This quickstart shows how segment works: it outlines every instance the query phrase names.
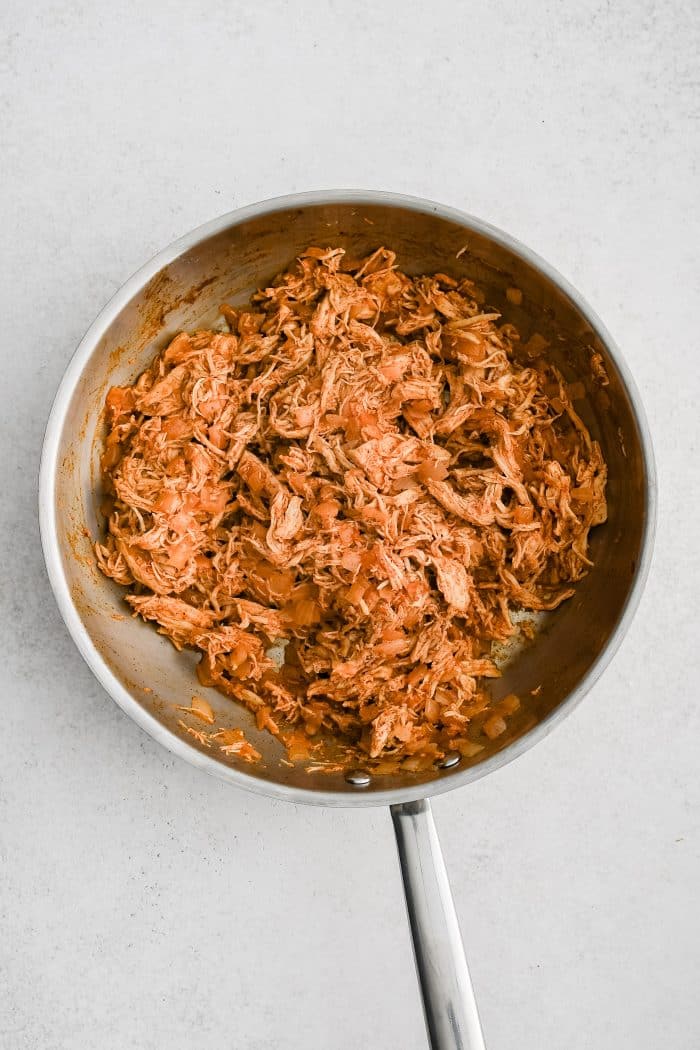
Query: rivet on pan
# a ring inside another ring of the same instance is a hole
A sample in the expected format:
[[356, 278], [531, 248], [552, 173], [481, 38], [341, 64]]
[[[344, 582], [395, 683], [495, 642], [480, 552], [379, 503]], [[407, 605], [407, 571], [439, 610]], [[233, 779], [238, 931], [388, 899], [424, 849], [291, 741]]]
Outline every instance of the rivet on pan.
[[461, 759], [461, 754], [455, 751], [451, 751], [446, 754], [443, 759], [438, 762], [438, 767], [444, 769], [448, 769], [458, 765]]
[[354, 770], [348, 772], [345, 777], [346, 782], [355, 787], [363, 788], [368, 786], [371, 781], [371, 777], [366, 771], [360, 770]]

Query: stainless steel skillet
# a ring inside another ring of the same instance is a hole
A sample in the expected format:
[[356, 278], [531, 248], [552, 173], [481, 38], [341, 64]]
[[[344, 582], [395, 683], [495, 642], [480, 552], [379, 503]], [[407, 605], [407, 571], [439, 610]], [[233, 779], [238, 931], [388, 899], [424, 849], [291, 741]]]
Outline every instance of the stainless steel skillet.
[[[78, 648], [105, 689], [139, 725], [178, 756], [240, 787], [290, 801], [330, 806], [391, 806], [430, 1042], [435, 1050], [484, 1047], [453, 903], [427, 798], [467, 784], [503, 765], [537, 742], [571, 711], [604, 670], [633, 617], [649, 565], [655, 512], [655, 486], [651, 445], [638, 395], [620, 353], [600, 320], [571, 286], [542, 260], [506, 234], [452, 208], [391, 193], [330, 190], [280, 198], [233, 212], [202, 226], [160, 253], [133, 276], [104, 308], [78, 347], [57, 394], [45, 436], [40, 483], [40, 521], [46, 564], [59, 607]], [[397, 252], [402, 268], [413, 273], [443, 271], [457, 277], [469, 276], [487, 290], [488, 302], [519, 327], [524, 336], [542, 334], [567, 377], [583, 383], [586, 394], [581, 413], [602, 445], [609, 468], [609, 521], [592, 536], [593, 570], [566, 604], [543, 623], [534, 644], [507, 659], [497, 695], [514, 692], [526, 700], [505, 734], [468, 759], [454, 755], [430, 773], [371, 779], [361, 769], [351, 776], [312, 774], [284, 765], [281, 745], [252, 725], [250, 715], [214, 692], [207, 693], [220, 725], [242, 727], [264, 758], [253, 768], [208, 751], [179, 730], [176, 704], [187, 705], [192, 694], [194, 662], [145, 625], [126, 616], [119, 589], [95, 570], [90, 544], [99, 532], [99, 477], [97, 459], [104, 396], [109, 386], [132, 380], [160, 346], [179, 330], [215, 323], [220, 302], [242, 303], [309, 244], [344, 246], [357, 256], [384, 244]]]

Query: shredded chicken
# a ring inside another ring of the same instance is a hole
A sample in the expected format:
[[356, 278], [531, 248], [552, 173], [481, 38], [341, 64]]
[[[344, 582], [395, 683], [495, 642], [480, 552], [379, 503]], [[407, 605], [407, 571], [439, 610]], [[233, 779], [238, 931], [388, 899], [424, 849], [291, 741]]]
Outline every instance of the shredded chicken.
[[[107, 435], [101, 463], [109, 502], [106, 538], [95, 546], [101, 570], [124, 587], [133, 612], [154, 623], [178, 647], [200, 652], [199, 679], [251, 708], [259, 726], [284, 740], [290, 758], [338, 767], [338, 757], [382, 771], [425, 769], [451, 749], [473, 756], [481, 740], [502, 734], [516, 705], [492, 704], [486, 681], [498, 675], [491, 647], [514, 633], [511, 611], [553, 609], [573, 594], [573, 585], [589, 570], [588, 531], [606, 519], [606, 463], [571, 402], [576, 393], [546, 356], [544, 340], [534, 335], [523, 347], [517, 331], [483, 308], [483, 297], [471, 282], [441, 274], [411, 278], [397, 268], [394, 252], [382, 248], [358, 263], [339, 249], [310, 248], [244, 309], [221, 306], [227, 331], [180, 332], [131, 387], [113, 388], [107, 396]], [[255, 754], [235, 735], [222, 746], [250, 760]], [[271, 643], [286, 642], [281, 668], [269, 656]], [[193, 703], [192, 713], [209, 722], [206, 708]]]

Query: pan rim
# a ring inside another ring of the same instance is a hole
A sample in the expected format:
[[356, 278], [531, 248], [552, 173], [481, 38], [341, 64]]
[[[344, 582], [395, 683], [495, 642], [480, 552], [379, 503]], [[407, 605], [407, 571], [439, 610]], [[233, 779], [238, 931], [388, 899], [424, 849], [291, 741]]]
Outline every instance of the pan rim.
[[[53, 402], [44, 436], [39, 477], [39, 518], [41, 541], [49, 580], [64, 623], [85, 662], [107, 693], [143, 730], [172, 753], [213, 776], [259, 795], [303, 804], [347, 808], [391, 805], [432, 797], [468, 784], [510, 763], [547, 736], [577, 706], [603, 674], [621, 644], [638, 606], [651, 565], [657, 508], [657, 482], [651, 438], [640, 394], [617, 343], [584, 297], [554, 267], [510, 234], [464, 211], [423, 198], [386, 191], [351, 189], [317, 190], [275, 197], [233, 210], [200, 225], [161, 250], [135, 272], [106, 303], [80, 341], [64, 373]], [[58, 538], [56, 495], [60, 442], [68, 409], [76, 387], [96, 345], [123, 308], [160, 270], [203, 240], [251, 219], [292, 208], [332, 204], [386, 205], [434, 215], [462, 226], [466, 231], [483, 235], [513, 252], [547, 277], [571, 302], [605, 346], [616, 367], [628, 397], [639, 436], [645, 479], [645, 512], [639, 558], [632, 583], [618, 621], [602, 649], [576, 688], [542, 721], [498, 753], [473, 766], [445, 774], [436, 780], [389, 789], [326, 791], [282, 784], [224, 765], [190, 745], [145, 710], [109, 667], [80, 619], [63, 568]]]

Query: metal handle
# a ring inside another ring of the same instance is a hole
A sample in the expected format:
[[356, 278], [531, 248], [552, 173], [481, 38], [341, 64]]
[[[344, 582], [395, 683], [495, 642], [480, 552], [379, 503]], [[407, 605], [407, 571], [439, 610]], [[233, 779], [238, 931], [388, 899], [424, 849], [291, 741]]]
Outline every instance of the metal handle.
[[429, 802], [421, 800], [390, 806], [393, 821], [417, 968], [431, 1050], [486, 1050], [447, 874]]

